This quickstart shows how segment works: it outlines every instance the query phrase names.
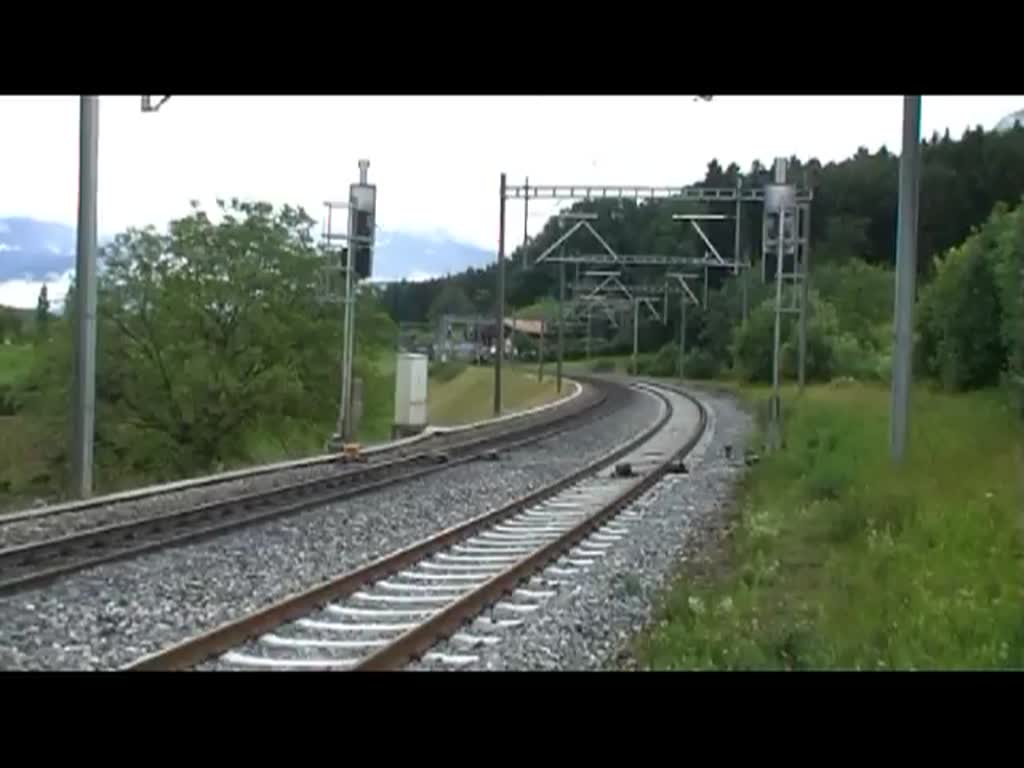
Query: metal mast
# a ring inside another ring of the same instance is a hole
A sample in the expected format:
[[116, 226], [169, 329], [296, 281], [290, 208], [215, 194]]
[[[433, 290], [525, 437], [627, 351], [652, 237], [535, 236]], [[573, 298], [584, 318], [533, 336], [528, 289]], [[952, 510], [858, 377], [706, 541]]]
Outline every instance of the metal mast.
[[76, 282], [74, 316], [76, 320], [73, 366], [73, 397], [72, 492], [76, 498], [88, 498], [92, 493], [95, 414], [97, 267], [98, 120], [99, 106], [98, 96], [81, 96], [80, 101], [80, 156], [79, 201], [77, 230]]
[[909, 426], [909, 412], [912, 378], [913, 306], [915, 289], [920, 164], [920, 142], [921, 96], [905, 96], [903, 108], [903, 139], [900, 166], [894, 329], [895, 338], [893, 360], [890, 445], [892, 460], [902, 462], [905, 456]]

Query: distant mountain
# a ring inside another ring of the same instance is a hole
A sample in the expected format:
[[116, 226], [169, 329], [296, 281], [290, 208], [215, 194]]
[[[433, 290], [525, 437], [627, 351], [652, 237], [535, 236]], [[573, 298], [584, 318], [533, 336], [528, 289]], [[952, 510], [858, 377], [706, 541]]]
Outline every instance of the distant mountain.
[[1024, 108], [1008, 115], [1001, 119], [994, 129], [994, 131], [1002, 133], [1008, 132], [1018, 125], [1024, 126]]
[[[473, 245], [459, 242], [444, 232], [416, 233], [396, 231], [378, 231], [376, 243], [373, 280], [382, 282], [405, 279], [416, 280], [461, 272], [470, 267], [483, 267], [495, 258], [493, 253]], [[0, 218], [0, 282], [15, 280], [41, 281], [54, 278], [74, 269], [76, 244], [74, 227], [26, 218]]]
[[28, 218], [0, 218], [0, 281], [15, 280], [43, 280], [61, 275], [74, 267], [76, 245], [74, 228], [58, 223], [40, 221]]
[[458, 241], [443, 232], [416, 234], [418, 233], [378, 231], [377, 235], [373, 271], [373, 281], [384, 282], [404, 279], [418, 280], [458, 273], [472, 267], [483, 267], [495, 258], [495, 254], [485, 249]]

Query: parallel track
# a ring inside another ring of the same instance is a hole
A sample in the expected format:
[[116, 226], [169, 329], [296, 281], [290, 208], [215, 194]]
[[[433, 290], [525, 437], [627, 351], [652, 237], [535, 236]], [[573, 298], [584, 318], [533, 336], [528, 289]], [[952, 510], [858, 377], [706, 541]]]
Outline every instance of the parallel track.
[[531, 421], [505, 432], [466, 439], [409, 455], [342, 471], [323, 478], [293, 483], [268, 491], [233, 496], [180, 510], [172, 511], [0, 550], [0, 595], [40, 586], [86, 568], [204, 539], [223, 533], [415, 479], [492, 455], [495, 451], [516, 449], [550, 437], [606, 413], [613, 413], [625, 403], [627, 388], [602, 381], [598, 394], [542, 421]]
[[[556, 582], [585, 566], [628, 532], [629, 511], [611, 525], [614, 518], [676, 467], [700, 440], [708, 417], [702, 405], [692, 397], [669, 388], [643, 387], [663, 402], [662, 418], [639, 436], [574, 474], [501, 508], [454, 527], [315, 588], [131, 664], [128, 670], [189, 669], [213, 661], [216, 668], [377, 670], [398, 668], [417, 658], [453, 665], [472, 662], [476, 657], [432, 655], [427, 651], [447, 636], [470, 648], [499, 641], [486, 630], [513, 625], [551, 594], [552, 579], [535, 580], [527, 589], [517, 587], [552, 562], [559, 564], [546, 572]], [[624, 457], [638, 473], [628, 477], [603, 471]], [[684, 417], [686, 409], [696, 412], [696, 426]], [[478, 617], [489, 605], [493, 608], [490, 620]], [[476, 616], [472, 632], [461, 631]]]
[[[72, 501], [67, 501], [36, 508], [0, 512], [0, 533], [5, 527], [57, 518], [67, 519], [77, 515], [86, 515], [100, 508], [115, 506], [126, 507], [134, 503], [161, 496], [195, 491], [292, 471], [335, 466], [343, 459], [339, 452], [251, 467], [144, 487]], [[442, 450], [445, 445], [471, 437], [506, 432], [567, 412], [581, 400], [585, 400], [586, 389], [581, 387], [579, 392], [546, 405], [470, 424], [451, 427], [432, 427], [419, 435], [366, 447], [362, 457], [376, 460], [408, 455], [409, 451]]]

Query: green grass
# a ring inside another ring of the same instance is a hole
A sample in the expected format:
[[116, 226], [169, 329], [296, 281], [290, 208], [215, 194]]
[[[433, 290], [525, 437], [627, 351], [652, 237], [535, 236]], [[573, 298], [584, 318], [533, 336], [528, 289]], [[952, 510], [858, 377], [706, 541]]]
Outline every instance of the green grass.
[[[48, 471], [39, 450], [45, 435], [34, 429], [23, 415], [6, 412], [0, 409], [0, 502], [0, 509], [9, 508], [23, 504], [35, 497], [46, 494], [46, 475]], [[11, 389], [21, 384], [30, 372], [35, 350], [31, 344], [0, 344], [0, 400], [6, 397]]]
[[[493, 397], [494, 377], [493, 368], [470, 366], [449, 381], [442, 382], [431, 379], [428, 392], [428, 419], [431, 424], [437, 426], [454, 426], [491, 418], [493, 414]], [[523, 410], [553, 401], [559, 397], [556, 391], [553, 376], [546, 376], [544, 382], [538, 382], [536, 376], [523, 369], [504, 369], [502, 378], [503, 402], [504, 412], [509, 413]]]
[[[852, 669], [1024, 668], [1024, 451], [1021, 424], [1011, 416], [1005, 393], [996, 390], [952, 397], [918, 388], [914, 393], [910, 451], [905, 467], [893, 467], [888, 455], [889, 391], [881, 387], [849, 385], [813, 387], [799, 400], [789, 391], [785, 451], [766, 457], [750, 471], [739, 487], [736, 526], [720, 561], [705, 569], [685, 566], [666, 596], [657, 621], [635, 641], [634, 654], [643, 669], [723, 668], [748, 669], [848, 668]], [[740, 388], [747, 399], [760, 400], [768, 393], [764, 388]]]
[[[593, 372], [595, 363], [602, 362], [614, 370], [604, 371], [608, 373], [627, 374], [632, 374], [632, 354], [625, 355], [596, 355], [588, 359], [568, 361], [564, 364], [566, 371], [577, 372], [583, 374]], [[647, 361], [654, 358], [656, 353], [642, 352], [638, 354], [638, 363], [642, 366]]]
[[520, 319], [527, 320], [533, 320], [549, 318], [557, 314], [557, 301], [552, 299], [545, 299], [541, 301], [524, 307], [507, 310], [507, 316], [510, 317], [514, 316]]
[[302, 458], [322, 453], [330, 430], [324, 425], [298, 422], [282, 431], [275, 431], [263, 429], [255, 429], [247, 436], [246, 443], [247, 461], [238, 462], [236, 466], [224, 466], [224, 471], [254, 465], [272, 463]]
[[[36, 498], [51, 497], [59, 484], [45, 460], [45, 448], [52, 437], [22, 413], [14, 416], [0, 416], [0, 469], [0, 511], [22, 508]], [[432, 375], [429, 386], [429, 411], [431, 423], [440, 426], [453, 426], [492, 417], [493, 399], [493, 368], [443, 365], [437, 378]], [[255, 423], [245, 437], [245, 458], [212, 467], [211, 471], [226, 471], [253, 465], [300, 458], [321, 453], [333, 429], [334, 423], [295, 422], [273, 431]], [[365, 445], [390, 439], [394, 405], [394, 362], [386, 358], [376, 365], [369, 383], [359, 438]], [[557, 399], [552, 376], [539, 384], [531, 371], [520, 371], [509, 366], [503, 374], [505, 412], [519, 411]], [[155, 479], [129, 475], [126, 470], [115, 475], [108, 468], [97, 474], [97, 492], [107, 492], [145, 485]], [[33, 348], [0, 347], [0, 353], [8, 352], [10, 356], [0, 359], [16, 361], [20, 372], [25, 372]], [[4, 373], [16, 370], [13, 364], [2, 369]]]
[[50, 471], [40, 449], [47, 436], [22, 415], [0, 416], [0, 471], [0, 510], [18, 508], [34, 498], [48, 495], [50, 482], [48, 475]]
[[28, 374], [33, 360], [34, 350], [33, 346], [29, 344], [0, 344], [0, 387], [20, 383]]

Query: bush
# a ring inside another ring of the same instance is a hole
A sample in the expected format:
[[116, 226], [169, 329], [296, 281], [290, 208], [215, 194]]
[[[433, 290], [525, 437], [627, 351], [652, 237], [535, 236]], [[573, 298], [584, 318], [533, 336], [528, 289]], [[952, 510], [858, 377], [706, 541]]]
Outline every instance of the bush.
[[983, 254], [975, 252], [967, 256], [953, 299], [941, 318], [941, 335], [937, 351], [938, 373], [945, 388], [952, 391], [988, 386], [997, 382], [1005, 357], [1005, 351], [998, 329], [1001, 318], [1000, 308], [991, 267]]
[[708, 350], [700, 349], [692, 354], [688, 354], [684, 362], [684, 378], [699, 380], [713, 379], [719, 374], [721, 366], [719, 358]]
[[891, 374], [891, 344], [880, 350], [881, 345], [861, 342], [850, 333], [842, 333], [834, 342], [833, 348], [834, 358], [833, 375], [852, 378], [861, 381], [889, 381]]
[[[641, 356], [639, 360], [639, 373], [643, 376], [666, 378], [671, 378], [679, 375], [679, 348], [676, 342], [665, 343], [655, 355]], [[711, 350], [700, 348], [687, 353], [684, 363], [684, 376], [693, 379], [711, 379], [718, 375], [721, 368], [720, 360]]]
[[835, 340], [834, 349], [835, 372], [839, 375], [852, 377], [856, 379], [864, 379], [869, 378], [872, 367], [872, 361], [865, 356], [865, 351], [854, 335], [847, 333], [843, 333]]
[[[956, 397], [921, 391], [913, 426], [920, 439], [905, 464], [893, 468], [883, 447], [888, 433], [889, 393], [879, 388], [855, 386], [845, 390], [811, 389], [793, 405], [785, 428], [790, 448], [768, 456], [750, 470], [738, 492], [738, 524], [730, 539], [731, 568], [724, 574], [682, 573], [663, 600], [663, 608], [634, 645], [642, 668], [681, 669], [842, 668], [846, 669], [1019, 668], [1024, 660], [1021, 604], [1018, 463], [1019, 428], [1006, 422], [1004, 405], [993, 392]], [[960, 438], [970, 432], [984, 434], [988, 451]]]
[[0, 384], [0, 416], [8, 416], [15, 415], [20, 410], [21, 404], [20, 399], [10, 385]]
[[1022, 350], [1021, 264], [1024, 257], [1024, 205], [1012, 211], [1000, 203], [981, 229], [976, 230], [961, 246], [950, 250], [943, 259], [936, 259], [936, 278], [922, 292], [918, 308], [918, 343], [915, 354], [924, 371], [937, 378], [948, 391], [958, 391], [990, 386], [1007, 377], [1012, 388], [1022, 369]]
[[467, 368], [467, 363], [459, 361], [450, 361], [446, 362], [435, 362], [430, 364], [429, 371], [429, 376], [434, 379], [440, 382], [447, 382], [453, 380]]
[[891, 321], [893, 310], [894, 286], [894, 274], [892, 270], [867, 264], [859, 259], [850, 259], [841, 265], [826, 264], [815, 270], [813, 277], [813, 285], [823, 299], [835, 307], [838, 316], [839, 330], [855, 339], [861, 346], [866, 347], [876, 343], [875, 331], [879, 326]]
[[[761, 304], [754, 308], [747, 318], [747, 322], [737, 331], [734, 356], [742, 378], [749, 382], [762, 381], [770, 381], [772, 377], [773, 359], [774, 307], [772, 299], [765, 299]], [[784, 330], [787, 318], [783, 317]]]
[[[741, 375], [747, 382], [767, 382], [772, 380], [775, 312], [773, 297], [764, 301], [751, 312], [747, 322], [737, 333], [735, 355]], [[811, 290], [809, 303], [810, 315], [807, 327], [807, 347], [806, 376], [809, 381], [828, 381], [835, 371], [835, 345], [838, 334], [838, 320], [836, 310]], [[797, 376], [798, 354], [798, 325], [794, 314], [786, 314], [782, 316], [781, 339], [781, 375], [791, 378]]]
[[638, 361], [639, 373], [644, 376], [661, 377], [670, 377], [678, 375], [679, 348], [677, 344], [668, 343], [663, 345], [656, 355]]
[[616, 371], [616, 363], [612, 360], [601, 359], [593, 362], [590, 367], [590, 370], [595, 373], [611, 373]]

